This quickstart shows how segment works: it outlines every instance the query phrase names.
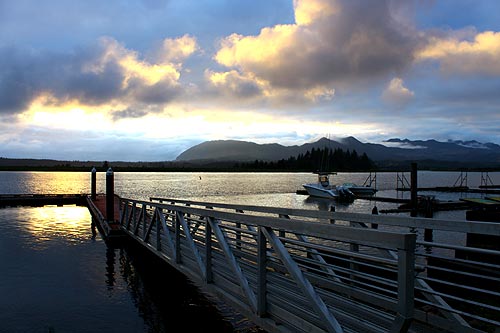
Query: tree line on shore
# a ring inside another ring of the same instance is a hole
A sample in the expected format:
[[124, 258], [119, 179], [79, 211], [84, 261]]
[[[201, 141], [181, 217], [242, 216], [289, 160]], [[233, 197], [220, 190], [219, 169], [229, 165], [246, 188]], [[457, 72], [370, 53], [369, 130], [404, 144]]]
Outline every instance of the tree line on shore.
[[235, 166], [236, 169], [245, 170], [259, 170], [306, 171], [314, 172], [319, 171], [365, 171], [375, 169], [375, 163], [364, 152], [361, 156], [355, 150], [351, 151], [344, 151], [340, 148], [332, 149], [326, 147], [321, 149], [313, 149], [297, 156], [292, 156], [287, 159], [283, 159], [276, 161], [267, 161], [257, 160], [253, 162], [243, 163], [237, 163]]
[[376, 166], [366, 154], [358, 155], [356, 151], [344, 151], [340, 149], [333, 150], [328, 148], [318, 149], [314, 148], [306, 153], [275, 161], [266, 161], [258, 160], [251, 162], [219, 161], [199, 161], [195, 163], [170, 161], [162, 162], [95, 162], [38, 160], [19, 160], [17, 164], [14, 160], [0, 159], [6, 163], [0, 163], [0, 170], [47, 171], [89, 171], [93, 166], [99, 171], [105, 171], [110, 167], [116, 171], [131, 171], [135, 172], [146, 171], [152, 172], [157, 171], [170, 171], [174, 172], [185, 171], [304, 171], [308, 172], [323, 171], [354, 171], [371, 170]]
[[104, 172], [110, 167], [117, 172], [254, 172], [305, 172], [328, 171], [336, 172], [377, 171], [409, 171], [410, 162], [418, 162], [420, 170], [449, 171], [499, 171], [499, 167], [485, 167], [476, 164], [472, 161], [438, 161], [434, 160], [402, 161], [382, 161], [375, 162], [368, 157], [366, 153], [358, 154], [356, 150], [344, 151], [340, 148], [334, 150], [327, 148], [319, 149], [314, 147], [311, 151], [284, 159], [273, 161], [267, 161], [259, 160], [243, 162], [227, 161], [168, 161], [152, 162], [142, 161], [134, 162], [112, 161], [68, 161], [25, 159], [13, 159], [0, 157], [0, 171], [90, 171], [94, 167], [100, 172]]

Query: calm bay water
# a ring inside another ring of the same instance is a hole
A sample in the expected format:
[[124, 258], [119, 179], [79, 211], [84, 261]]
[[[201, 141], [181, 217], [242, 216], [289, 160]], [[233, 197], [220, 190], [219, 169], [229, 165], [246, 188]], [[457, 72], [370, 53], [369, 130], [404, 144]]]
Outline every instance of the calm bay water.
[[[167, 173], [146, 173], [116, 172], [115, 177], [115, 192], [123, 197], [147, 200], [152, 197], [178, 198], [205, 201], [286, 207], [312, 209], [326, 209], [335, 204], [337, 211], [346, 211], [370, 213], [374, 202], [358, 200], [350, 204], [340, 204], [326, 200], [319, 200], [295, 194], [296, 190], [303, 189], [301, 184], [316, 181], [316, 175], [309, 173]], [[6, 194], [29, 193], [90, 193], [90, 172], [0, 172], [0, 193]], [[460, 172], [440, 172], [420, 171], [418, 175], [419, 187], [450, 186], [456, 185]], [[409, 192], [396, 192], [397, 173], [377, 173], [377, 196], [409, 198]], [[362, 185], [369, 173], [340, 173], [331, 177], [332, 183], [353, 182]], [[457, 200], [461, 197], [480, 197], [480, 194], [427, 192], [423, 194], [433, 195], [442, 200]], [[467, 174], [467, 185], [472, 188], [481, 185], [481, 173], [471, 172]], [[99, 172], [97, 176], [97, 192], [105, 192], [105, 173]], [[494, 184], [500, 184], [500, 172], [490, 172], [489, 176]], [[397, 208], [397, 204], [388, 203], [376, 203], [379, 209]], [[459, 214], [451, 218], [463, 218]], [[409, 172], [406, 176], [409, 181]]]
[[203, 332], [207, 328], [219, 332], [234, 332], [228, 318], [222, 317], [217, 308], [179, 273], [132, 246], [115, 247], [105, 243], [91, 226], [91, 217], [86, 207], [56, 207], [48, 206], [36, 208], [0, 208], [0, 258], [1, 266], [0, 287], [0, 332], [172, 332], [174, 327], [182, 327], [185, 332]]
[[[70, 206], [60, 207], [47, 206], [36, 208], [0, 208], [0, 260], [1, 264], [0, 289], [0, 332], [166, 332], [180, 326], [187, 332], [202, 332], [206, 331], [229, 332], [248, 329], [244, 324], [234, 325], [238, 319], [202, 294], [178, 273], [132, 246], [114, 247], [104, 241], [91, 225], [91, 217], [86, 208]], [[316, 176], [308, 173], [115, 173], [115, 192], [124, 197], [147, 200], [151, 197], [179, 198], [203, 201], [327, 210], [334, 204], [337, 211], [346, 211], [370, 213], [374, 202], [357, 199], [353, 204], [341, 204], [326, 200], [315, 199], [294, 193], [303, 183], [316, 181]], [[40, 172], [0, 172], [0, 194], [39, 193], [90, 193], [90, 173]], [[419, 187], [453, 186], [460, 174], [456, 172], [419, 172]], [[396, 173], [377, 173], [378, 196], [408, 197], [409, 193], [398, 194], [396, 190]], [[353, 182], [362, 184], [369, 175], [365, 173], [340, 173], [331, 178], [334, 183]], [[466, 194], [452, 193], [427, 193], [443, 200], [457, 200]], [[469, 173], [467, 186], [474, 187], [480, 185], [481, 173]], [[437, 213], [435, 217], [464, 219], [463, 211]], [[98, 173], [98, 192], [105, 191], [105, 173]], [[379, 209], [397, 208], [397, 203], [376, 203]], [[488, 173], [494, 184], [500, 184], [500, 173]], [[480, 194], [468, 194], [469, 197], [480, 197]]]

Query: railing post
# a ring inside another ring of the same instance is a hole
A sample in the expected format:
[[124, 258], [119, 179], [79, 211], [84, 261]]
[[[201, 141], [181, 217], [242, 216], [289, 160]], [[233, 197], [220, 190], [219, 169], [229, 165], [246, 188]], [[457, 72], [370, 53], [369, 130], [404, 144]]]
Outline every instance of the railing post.
[[209, 216], [206, 220], [205, 229], [205, 251], [206, 257], [205, 261], [206, 279], [206, 283], [213, 283], [212, 259], [212, 228], [209, 219], [213, 219]]
[[[328, 211], [332, 212], [335, 212], [336, 209], [335, 206], [330, 206], [330, 210]], [[334, 224], [336, 223], [335, 219], [329, 219], [330, 224]]]
[[398, 249], [398, 312], [393, 326], [391, 330], [392, 333], [398, 333], [407, 332], [413, 318], [414, 312], [414, 298], [415, 276], [415, 254], [416, 234], [405, 234], [405, 249]]
[[175, 261], [177, 264], [181, 263], [181, 247], [180, 243], [181, 239], [180, 234], [181, 236], [180, 225], [180, 216], [181, 212], [177, 211], [175, 211], [175, 257]]
[[155, 212], [156, 215], [157, 213], [156, 220], [156, 247], [157, 251], [161, 251], [162, 247], [161, 246], [161, 233], [160, 235], [161, 227], [161, 214], [163, 214], [163, 212], [162, 208], [156, 207]]
[[[236, 221], [235, 227], [237, 228], [236, 235], [236, 248], [239, 250], [241, 250], [241, 238], [242, 240], [241, 231], [241, 223], [237, 222]], [[236, 209], [236, 212], [239, 213], [244, 213], [244, 211], [239, 209]]]
[[258, 279], [257, 302], [257, 315], [261, 317], [265, 316], [267, 312], [267, 275], [266, 277], [267, 271], [266, 267], [267, 265], [267, 241], [260, 225], [258, 228], [258, 237], [257, 241], [258, 251], [257, 255], [258, 267]]

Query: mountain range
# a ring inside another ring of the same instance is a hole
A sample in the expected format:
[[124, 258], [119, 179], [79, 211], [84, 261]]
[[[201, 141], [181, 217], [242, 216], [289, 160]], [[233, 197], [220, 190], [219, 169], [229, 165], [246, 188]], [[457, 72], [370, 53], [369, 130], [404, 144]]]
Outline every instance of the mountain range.
[[230, 161], [239, 162], [246, 162], [258, 160], [267, 161], [275, 161], [306, 153], [309, 150], [327, 147], [331, 149], [354, 150], [359, 154], [367, 153], [368, 157], [382, 167], [394, 167], [407, 164], [411, 161], [430, 167], [441, 167], [445, 168], [454, 167], [483, 167], [494, 168], [500, 166], [500, 145], [492, 143], [483, 143], [476, 141], [451, 141], [442, 142], [435, 140], [419, 140], [413, 141], [406, 139], [389, 139], [382, 144], [364, 143], [351, 136], [345, 138], [333, 140], [324, 138], [314, 142], [301, 145], [287, 146], [275, 143], [269, 144], [259, 144], [245, 141], [227, 140], [207, 141], [187, 149], [176, 158], [177, 162], [203, 163]]
[[[238, 162], [253, 162], [257, 160], [270, 162], [297, 156], [313, 149], [322, 149], [326, 147], [333, 150], [338, 149], [345, 151], [355, 151], [360, 155], [364, 153], [373, 161], [378, 170], [405, 170], [409, 168], [411, 162], [418, 162], [419, 169], [452, 170], [477, 169], [500, 170], [500, 145], [493, 143], [483, 143], [476, 141], [451, 141], [442, 142], [434, 140], [427, 140], [389, 139], [382, 144], [370, 143], [364, 143], [351, 136], [334, 140], [323, 138], [315, 142], [306, 143], [301, 145], [287, 146], [275, 143], [269, 144], [259, 144], [252, 142], [232, 140], [207, 141], [189, 148], [179, 155], [175, 161], [145, 162], [147, 161], [130, 162], [110, 161], [109, 165], [114, 169], [132, 171], [181, 171], [189, 169], [199, 169], [216, 170], [225, 169], [232, 170]], [[107, 162], [99, 161], [65, 161], [42, 159], [14, 159], [0, 157], [0, 170], [88, 170], [94, 166], [100, 170], [108, 170]]]

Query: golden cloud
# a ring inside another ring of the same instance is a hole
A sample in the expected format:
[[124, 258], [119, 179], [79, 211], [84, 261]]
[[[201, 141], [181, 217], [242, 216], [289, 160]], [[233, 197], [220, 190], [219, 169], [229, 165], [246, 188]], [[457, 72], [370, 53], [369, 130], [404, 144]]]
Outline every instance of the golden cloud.
[[391, 80], [384, 91], [382, 95], [383, 100], [389, 104], [399, 108], [404, 107], [414, 96], [414, 92], [405, 87], [402, 79], [397, 77]]
[[244, 36], [237, 34], [233, 34], [224, 39], [221, 44], [221, 49], [215, 54], [215, 60], [221, 64], [230, 67], [234, 66], [249, 67], [256, 65], [266, 64], [270, 67], [276, 66], [280, 62], [285, 49], [293, 47], [295, 40], [295, 36], [297, 29], [297, 25], [278, 25], [274, 27], [263, 28], [258, 36]]
[[375, 4], [359, 0], [294, 0], [295, 24], [282, 24], [263, 28], [258, 35], [245, 36], [238, 34], [233, 34], [221, 40], [220, 47], [213, 58], [219, 63], [229, 68], [229, 72], [236, 71], [240, 77], [253, 79], [258, 87], [265, 81], [266, 87], [260, 91], [268, 93], [262, 96], [283, 96], [283, 92], [295, 96], [294, 103], [300, 95], [302, 100], [315, 102], [332, 98], [336, 87], [346, 88], [360, 81], [369, 80], [399, 71], [412, 63], [414, 51], [418, 44], [419, 35], [400, 17], [394, 20], [390, 1]]
[[324, 1], [320, 0], [306, 0], [308, 1], [300, 0], [294, 0], [295, 19], [296, 25], [308, 25], [322, 17], [326, 17], [330, 16], [338, 11], [338, 9], [333, 3], [333, 1], [329, 2]]
[[443, 69], [447, 72], [453, 73], [474, 74], [478, 73], [496, 75], [500, 74], [500, 32], [489, 31], [485, 31], [474, 36], [472, 40], [461, 40], [456, 37], [441, 38], [437, 37], [431, 37], [427, 46], [420, 51], [417, 55], [418, 60], [439, 60]]
[[181, 62], [199, 50], [196, 38], [188, 35], [183, 36], [175, 39], [168, 38], [163, 40], [161, 51], [161, 59], [163, 62], [170, 63]]
[[[156, 84], [161, 81], [165, 81], [175, 86], [180, 76], [179, 69], [180, 65], [169, 62], [154, 64], [148, 62], [140, 59], [138, 52], [127, 49], [115, 39], [105, 37], [100, 39], [100, 43], [104, 50], [100, 58], [96, 59], [91, 63], [86, 66], [86, 70], [98, 74], [103, 73], [105, 67], [110, 63], [117, 63], [122, 70], [123, 76], [122, 88], [125, 89], [129, 86], [129, 82], [134, 79], [138, 79], [146, 85], [151, 86]], [[175, 53], [184, 52], [186, 42], [184, 37], [179, 40], [165, 40], [164, 43], [173, 47], [169, 52]]]

